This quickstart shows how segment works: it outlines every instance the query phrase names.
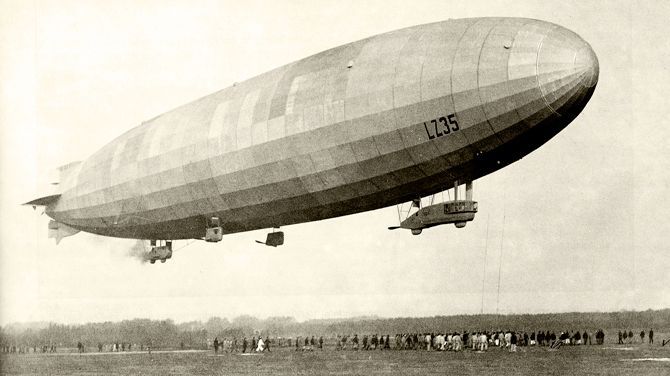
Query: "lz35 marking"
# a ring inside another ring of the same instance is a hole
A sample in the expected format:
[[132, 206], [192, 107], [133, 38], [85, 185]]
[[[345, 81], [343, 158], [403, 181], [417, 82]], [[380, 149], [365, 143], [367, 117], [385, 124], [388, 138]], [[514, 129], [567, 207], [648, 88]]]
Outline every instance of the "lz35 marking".
[[445, 117], [444, 116], [437, 119], [430, 120], [430, 125], [426, 122], [424, 122], [424, 127], [429, 139], [434, 139], [434, 138], [443, 136], [461, 130], [455, 118], [455, 114], [450, 114]]

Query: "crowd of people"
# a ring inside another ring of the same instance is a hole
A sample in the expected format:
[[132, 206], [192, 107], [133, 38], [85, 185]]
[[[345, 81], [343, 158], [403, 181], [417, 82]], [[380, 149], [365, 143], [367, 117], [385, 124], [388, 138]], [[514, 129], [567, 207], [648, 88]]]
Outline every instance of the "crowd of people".
[[[620, 329], [618, 332], [618, 344], [631, 344], [636, 342], [633, 331], [629, 329], [628, 331], [624, 330], [623, 333]], [[648, 333], [648, 338], [649, 344], [654, 344], [654, 332], [651, 328]], [[644, 343], [645, 341], [646, 332], [643, 330], [639, 333], [640, 343]]]
[[224, 338], [223, 340], [219, 340], [218, 337], [214, 339], [212, 343], [215, 353], [221, 352], [237, 352], [241, 350], [242, 353], [250, 352], [270, 352], [270, 340], [269, 336], [264, 339], [260, 336], [253, 336], [250, 340], [245, 336], [241, 341], [241, 347], [236, 336], [231, 339]]
[[45, 345], [47, 344], [39, 346], [29, 346], [21, 345], [23, 346], [11, 345], [4, 345], [0, 346], [0, 353], [17, 353], [21, 354], [30, 353], [57, 353], [57, 348], [55, 344]]
[[253, 336], [250, 340], [245, 337], [240, 341], [235, 337], [231, 339], [225, 338], [221, 340], [215, 338], [211, 344], [215, 352], [238, 352], [245, 353], [270, 351], [270, 343], [279, 347], [287, 347], [292, 348], [296, 351], [306, 351], [323, 350], [327, 341], [337, 350], [412, 350], [461, 351], [467, 349], [478, 351], [486, 351], [491, 347], [506, 348], [513, 353], [519, 346], [543, 346], [555, 348], [565, 345], [603, 345], [605, 338], [605, 333], [601, 328], [592, 333], [585, 331], [564, 331], [557, 333], [550, 330], [534, 332], [504, 330], [494, 331], [471, 331], [436, 333], [409, 333], [397, 334], [392, 337], [390, 335], [366, 334], [337, 335], [333, 344], [330, 340], [326, 341], [323, 336], [301, 336], [294, 338], [265, 338]]
[[291, 347], [295, 346], [295, 351], [312, 351], [316, 349], [323, 349], [325, 341], [323, 336], [318, 337], [318, 339], [314, 336], [301, 336], [294, 338], [284, 338], [280, 337], [272, 339], [266, 336], [264, 340], [261, 336], [254, 336], [249, 339], [245, 337], [239, 342], [236, 336], [231, 339], [224, 338], [223, 340], [219, 340], [217, 336], [211, 344], [216, 354], [220, 351], [225, 352], [239, 352], [243, 353], [260, 352], [271, 352], [270, 347], [272, 342], [279, 347]]
[[[339, 350], [374, 350], [378, 349], [383, 350], [391, 349], [400, 350], [417, 350], [460, 351], [466, 349], [485, 351], [492, 347], [502, 347], [507, 348], [512, 352], [516, 351], [518, 346], [544, 346], [557, 347], [563, 344], [578, 345], [593, 344], [591, 335], [586, 331], [565, 331], [558, 334], [552, 331], [527, 332], [521, 331], [500, 330], [498, 331], [471, 331], [436, 333], [412, 333], [396, 334], [392, 340], [389, 335], [363, 335], [361, 339], [357, 334], [351, 335], [338, 335], [335, 348]], [[596, 344], [604, 344], [604, 331], [598, 329], [593, 336]]]

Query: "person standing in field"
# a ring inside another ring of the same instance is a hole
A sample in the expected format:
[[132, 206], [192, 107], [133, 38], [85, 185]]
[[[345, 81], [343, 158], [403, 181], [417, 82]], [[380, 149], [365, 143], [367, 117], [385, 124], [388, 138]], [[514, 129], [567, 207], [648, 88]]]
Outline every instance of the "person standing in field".
[[459, 333], [455, 332], [452, 337], [453, 344], [453, 350], [458, 352], [462, 350], [462, 339]]
[[644, 344], [645, 331], [643, 329], [640, 333], [640, 335], [641, 343]]
[[583, 343], [585, 345], [591, 345], [591, 339], [589, 335], [586, 330], [585, 330], [582, 335]]
[[243, 338], [242, 349], [242, 353], [245, 353], [248, 345], [248, 341], [246, 337]]
[[629, 343], [632, 343], [634, 338], [633, 339], [633, 334], [632, 330], [629, 329], [628, 333]]
[[653, 336], [654, 334], [653, 329], [650, 329], [649, 332], [649, 344], [653, 344]]

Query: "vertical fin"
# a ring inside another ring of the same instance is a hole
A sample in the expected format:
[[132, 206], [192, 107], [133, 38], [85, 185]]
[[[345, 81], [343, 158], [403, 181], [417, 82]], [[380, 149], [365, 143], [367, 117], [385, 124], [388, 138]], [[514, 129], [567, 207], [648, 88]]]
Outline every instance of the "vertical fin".
[[48, 225], [49, 232], [48, 234], [48, 238], [55, 238], [57, 246], [63, 238], [68, 237], [74, 235], [81, 231], [76, 229], [59, 222], [51, 220]]

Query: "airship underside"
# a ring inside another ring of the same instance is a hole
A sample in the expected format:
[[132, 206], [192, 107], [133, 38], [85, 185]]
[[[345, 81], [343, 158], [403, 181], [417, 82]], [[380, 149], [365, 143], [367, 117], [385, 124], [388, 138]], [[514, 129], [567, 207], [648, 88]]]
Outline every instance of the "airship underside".
[[56, 222], [83, 231], [107, 236], [142, 239], [203, 239], [211, 217], [219, 218], [223, 234], [325, 219], [385, 207], [442, 191], [458, 182], [471, 181], [506, 166], [534, 150], [567, 126], [582, 110], [593, 93], [598, 77], [598, 61], [591, 47], [575, 33], [548, 22], [516, 18], [483, 18], [450, 20], [392, 31], [325, 51], [232, 86], [149, 120], [125, 133], [86, 160], [61, 168], [60, 194], [39, 201]]

